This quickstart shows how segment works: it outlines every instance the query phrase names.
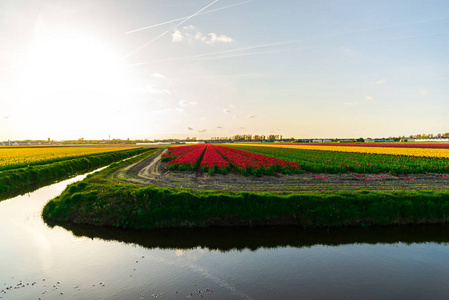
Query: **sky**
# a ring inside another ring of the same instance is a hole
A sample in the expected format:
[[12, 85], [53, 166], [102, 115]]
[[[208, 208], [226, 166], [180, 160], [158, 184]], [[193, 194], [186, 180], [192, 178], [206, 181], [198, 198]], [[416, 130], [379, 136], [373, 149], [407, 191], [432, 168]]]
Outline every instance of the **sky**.
[[388, 137], [425, 133], [449, 133], [449, 0], [380, 0], [374, 1], [344, 0], [128, 0], [5, 0], [0, 3], [0, 140], [35, 139], [148, 139], [197, 137], [203, 139], [241, 134], [279, 134], [285, 137], [308, 138]]

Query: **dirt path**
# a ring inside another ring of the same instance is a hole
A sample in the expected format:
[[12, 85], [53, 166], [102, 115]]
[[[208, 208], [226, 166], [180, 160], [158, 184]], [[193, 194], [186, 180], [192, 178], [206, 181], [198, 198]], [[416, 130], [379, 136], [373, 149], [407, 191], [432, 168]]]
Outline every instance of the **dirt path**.
[[200, 171], [168, 172], [168, 162], [161, 162], [161, 156], [166, 150], [120, 170], [111, 176], [112, 179], [143, 185], [156, 184], [162, 186], [189, 188], [203, 190], [258, 191], [284, 192], [313, 191], [364, 190], [388, 191], [393, 190], [432, 189], [449, 189], [449, 174], [414, 174], [395, 176], [388, 174], [361, 174], [351, 173], [339, 175], [335, 174], [319, 174], [311, 173], [287, 175], [279, 174], [272, 176], [244, 176], [232, 170], [228, 175], [216, 174], [212, 176]]

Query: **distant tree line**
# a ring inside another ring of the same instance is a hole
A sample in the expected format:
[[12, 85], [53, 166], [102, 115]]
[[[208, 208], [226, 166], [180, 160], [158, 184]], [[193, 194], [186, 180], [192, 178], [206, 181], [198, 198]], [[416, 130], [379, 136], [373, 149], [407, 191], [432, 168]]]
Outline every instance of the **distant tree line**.
[[439, 133], [435, 135], [433, 134], [422, 134], [410, 135], [409, 138], [420, 139], [424, 139], [441, 138], [449, 138], [449, 133]]

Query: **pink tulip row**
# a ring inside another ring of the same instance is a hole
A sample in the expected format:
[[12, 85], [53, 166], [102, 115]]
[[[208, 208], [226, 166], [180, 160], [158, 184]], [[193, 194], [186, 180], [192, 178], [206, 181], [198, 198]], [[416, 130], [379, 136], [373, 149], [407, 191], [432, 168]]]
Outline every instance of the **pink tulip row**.
[[302, 172], [300, 166], [295, 162], [281, 160], [273, 157], [257, 154], [241, 150], [220, 146], [215, 146], [218, 152], [227, 160], [231, 163], [231, 165], [241, 173], [245, 175], [249, 173], [256, 175], [268, 174], [273, 174], [274, 172], [291, 173], [298, 173]]
[[170, 147], [169, 149], [169, 153], [165, 154], [162, 155], [162, 161], [169, 161], [177, 158], [181, 156], [198, 148], [201, 145], [187, 145], [189, 146], [184, 146]]
[[205, 150], [207, 146], [205, 145], [195, 145], [195, 149], [185, 154], [180, 156], [175, 159], [170, 161], [169, 164], [169, 170], [195, 170], [198, 165]]
[[276, 172], [287, 173], [302, 173], [302, 170], [296, 162], [282, 160], [274, 157], [257, 154], [250, 152], [223, 146], [209, 145], [200, 144], [202, 145], [194, 145], [190, 146], [176, 147], [176, 151], [167, 154], [163, 157], [172, 159], [169, 163], [169, 170], [195, 170], [199, 164], [203, 171], [208, 172], [211, 176], [215, 173], [226, 174], [231, 166], [243, 175], [253, 174], [254, 175], [261, 175], [263, 174], [270, 175]]
[[[372, 147], [380, 147], [403, 148], [414, 148], [445, 149], [449, 149], [449, 143], [438, 143], [434, 144], [426, 143], [321, 143], [317, 144], [297, 144], [300, 145], [310, 145], [329, 146], [333, 146], [337, 147], [339, 146]], [[296, 145], [294, 144], [288, 144], [291, 145]]]
[[216, 146], [210, 145], [205, 149], [204, 155], [200, 165], [203, 171], [207, 172], [211, 175], [212, 175], [216, 172], [220, 173], [221, 174], [225, 174], [227, 173], [230, 166], [229, 162], [222, 157], [216, 150]]

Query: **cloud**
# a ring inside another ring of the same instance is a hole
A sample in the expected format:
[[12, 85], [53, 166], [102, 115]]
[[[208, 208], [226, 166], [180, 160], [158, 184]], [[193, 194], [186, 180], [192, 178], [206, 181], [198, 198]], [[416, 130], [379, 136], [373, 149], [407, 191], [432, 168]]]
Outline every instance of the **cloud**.
[[150, 76], [153, 78], [160, 79], [166, 79], [166, 76], [163, 75], [159, 73], [154, 73]]
[[239, 127], [239, 129], [245, 129], [245, 127]]
[[171, 92], [170, 91], [166, 89], [162, 89], [156, 88], [156, 87], [152, 85], [149, 85], [144, 88], [144, 92], [155, 95], [164, 95], [171, 94]]
[[220, 126], [215, 127], [218, 129], [222, 129], [224, 127]]
[[385, 79], [381, 79], [381, 80], [370, 82], [368, 83], [371, 85], [377, 85], [386, 83], [388, 81]]
[[196, 105], [199, 103], [195, 101], [190, 101], [182, 100], [178, 103], [182, 106], [195, 105]]
[[195, 130], [191, 127], [187, 127], [188, 130]]
[[202, 130], [197, 131], [200, 133], [202, 133], [208, 131], [206, 129], [202, 129]]
[[360, 103], [356, 101], [354, 102], [345, 102], [343, 103], [346, 107], [347, 106], [351, 107], [358, 106]]
[[250, 114], [251, 115], [246, 116], [246, 118], [255, 118], [255, 116]]
[[348, 55], [352, 55], [356, 53], [355, 51], [349, 48], [342, 46], [340, 47], [339, 48], [339, 49], [343, 54]]
[[183, 31], [177, 30], [172, 33], [172, 42], [181, 42], [186, 41], [191, 42], [197, 41], [206, 44], [210, 45], [221, 44], [228, 44], [234, 42], [234, 41], [231, 37], [221, 34], [212, 33], [204, 34], [197, 30], [195, 26], [191, 25], [182, 28]]
[[175, 42], [180, 42], [184, 40], [184, 37], [181, 31], [177, 30], [176, 31], [172, 33], [172, 41]]
[[11, 116], [11, 114], [6, 115], [2, 116], [3, 119], [9, 119]]
[[224, 109], [223, 112], [225, 113], [229, 113], [232, 111], [229, 109]]
[[372, 100], [374, 99], [370, 96], [366, 96], [366, 100]]
[[211, 45], [217, 43], [232, 43], [234, 40], [230, 37], [223, 35], [224, 34], [218, 35], [214, 33], [210, 33], [208, 34], [209, 38], [209, 40], [205, 42]]
[[228, 106], [232, 109], [236, 108], [236, 106], [232, 104], [231, 104]]
[[419, 94], [423, 96], [428, 94], [428, 90], [424, 89], [420, 89], [419, 92]]

